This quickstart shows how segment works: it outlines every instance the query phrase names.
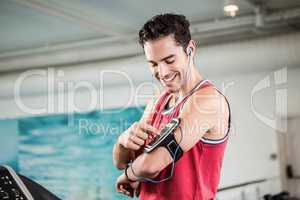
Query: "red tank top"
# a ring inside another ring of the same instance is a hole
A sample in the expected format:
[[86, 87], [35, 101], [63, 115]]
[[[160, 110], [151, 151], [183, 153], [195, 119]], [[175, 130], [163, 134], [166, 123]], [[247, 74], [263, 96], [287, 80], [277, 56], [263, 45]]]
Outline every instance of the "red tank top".
[[[140, 199], [143, 200], [212, 200], [215, 196], [219, 182], [224, 153], [227, 142], [229, 128], [225, 138], [218, 140], [211, 140], [203, 138], [193, 147], [189, 151], [184, 153], [180, 160], [175, 163], [174, 172], [173, 176], [170, 180], [156, 184], [148, 182], [142, 182], [141, 185]], [[170, 97], [170, 93], [166, 92], [161, 95], [155, 105], [155, 113], [152, 119], [152, 125], [157, 128], [161, 128], [174, 117], [178, 117], [179, 113], [187, 99], [197, 90], [212, 85], [211, 81], [203, 80], [188, 94], [172, 108], [171, 112], [163, 112], [164, 109]], [[154, 180], [161, 180], [170, 176], [172, 164], [169, 164]], [[229, 125], [230, 123], [230, 113], [229, 115]]]

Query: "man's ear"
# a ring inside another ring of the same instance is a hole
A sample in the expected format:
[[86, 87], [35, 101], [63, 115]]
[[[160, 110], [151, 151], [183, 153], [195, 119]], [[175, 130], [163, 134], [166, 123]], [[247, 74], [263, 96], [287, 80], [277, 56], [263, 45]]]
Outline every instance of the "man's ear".
[[194, 40], [190, 40], [187, 47], [186, 51], [187, 55], [191, 58], [195, 55], [196, 48], [196, 44]]

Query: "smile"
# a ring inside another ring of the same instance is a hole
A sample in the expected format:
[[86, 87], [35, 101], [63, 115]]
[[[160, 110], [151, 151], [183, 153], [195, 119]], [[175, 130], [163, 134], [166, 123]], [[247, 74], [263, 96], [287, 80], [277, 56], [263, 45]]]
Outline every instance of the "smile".
[[172, 81], [177, 77], [178, 73], [174, 73], [173, 75], [168, 78], [164, 78], [163, 80], [166, 84], [167, 83]]

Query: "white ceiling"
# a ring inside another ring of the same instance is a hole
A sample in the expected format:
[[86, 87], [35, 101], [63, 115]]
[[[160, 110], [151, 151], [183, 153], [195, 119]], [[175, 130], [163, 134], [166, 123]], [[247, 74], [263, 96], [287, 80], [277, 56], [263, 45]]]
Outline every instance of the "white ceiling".
[[[223, 12], [223, 0], [168, 0], [163, 1], [159, 0], [152, 0], [150, 1], [140, 0], [48, 0], [0, 0], [0, 57], [4, 58], [12, 53], [30, 49], [46, 48], [63, 44], [70, 44], [80, 41], [89, 41], [114, 38], [137, 36], [138, 29], [142, 26], [144, 22], [155, 14], [169, 12], [180, 13], [186, 15], [193, 25], [201, 26], [201, 24], [212, 23], [225, 18]], [[254, 8], [252, 2], [263, 2], [269, 13], [292, 8], [300, 7], [300, 0], [237, 0], [240, 10], [237, 17], [247, 16], [254, 14]]]

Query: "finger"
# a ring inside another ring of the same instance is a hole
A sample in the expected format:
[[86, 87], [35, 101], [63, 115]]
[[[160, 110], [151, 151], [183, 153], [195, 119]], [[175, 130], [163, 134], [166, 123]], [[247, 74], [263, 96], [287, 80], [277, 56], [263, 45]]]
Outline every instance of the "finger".
[[149, 124], [151, 123], [154, 115], [154, 112], [149, 112], [149, 113], [145, 120], [146, 123]]
[[121, 184], [117, 184], [116, 188], [117, 190], [117, 192], [122, 193], [123, 193], [123, 185]]
[[137, 189], [135, 191], [135, 196], [138, 197], [139, 197], [140, 193], [140, 191], [141, 190]]
[[141, 123], [140, 126], [141, 130], [142, 129], [147, 133], [148, 132], [152, 133], [156, 135], [159, 133], [159, 130], [156, 128], [150, 125], [145, 123]]
[[130, 129], [129, 133], [132, 134], [134, 134], [135, 131], [139, 129], [139, 123], [135, 122], [130, 128]]
[[132, 141], [131, 142], [130, 140], [128, 145], [129, 149], [136, 150], [140, 149], [140, 145], [136, 144]]
[[149, 134], [149, 133], [146, 132], [142, 129], [141, 129], [137, 130], [137, 132], [135, 134], [135, 136], [139, 137], [140, 139], [145, 140], [148, 138]]
[[132, 141], [136, 144], [140, 146], [144, 145], [144, 140], [140, 138], [137, 136], [133, 136], [132, 139]]
[[125, 186], [127, 185], [121, 184], [120, 185], [120, 189], [121, 193], [125, 194], [126, 192], [127, 191]]
[[135, 196], [138, 197], [139, 197], [140, 193], [140, 184], [139, 184], [135, 191]]
[[127, 191], [126, 186], [127, 185], [119, 184], [119, 187], [118, 192], [124, 194], [124, 195], [128, 195], [128, 196], [131, 194], [129, 193], [131, 192]]
[[133, 190], [130, 185], [126, 185], [128, 184], [124, 185], [125, 193], [127, 195], [131, 197], [133, 196]]

